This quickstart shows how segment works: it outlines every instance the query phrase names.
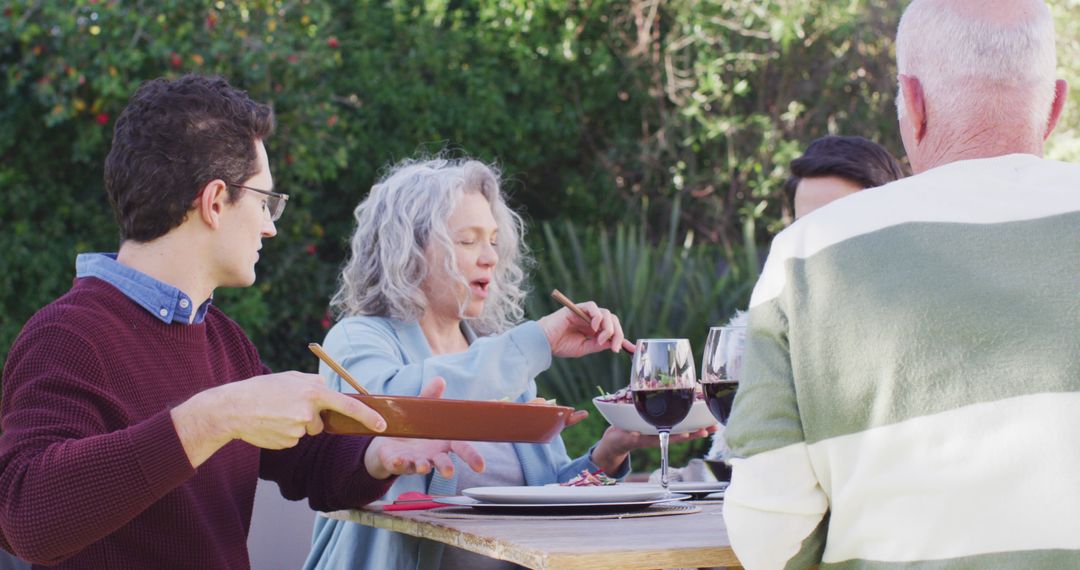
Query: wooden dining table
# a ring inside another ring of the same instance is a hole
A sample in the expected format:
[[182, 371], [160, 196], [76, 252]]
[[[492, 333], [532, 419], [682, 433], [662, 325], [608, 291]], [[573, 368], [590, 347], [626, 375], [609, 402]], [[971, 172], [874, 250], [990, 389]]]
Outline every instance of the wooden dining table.
[[722, 515], [722, 502], [693, 502], [701, 510], [690, 514], [628, 518], [575, 519], [530, 517], [519, 520], [498, 517], [458, 519], [439, 516], [439, 511], [382, 511], [382, 503], [374, 503], [363, 509], [328, 513], [329, 517], [437, 541], [496, 559], [505, 560], [536, 570], [617, 568], [630, 569], [742, 567], [731, 549]]

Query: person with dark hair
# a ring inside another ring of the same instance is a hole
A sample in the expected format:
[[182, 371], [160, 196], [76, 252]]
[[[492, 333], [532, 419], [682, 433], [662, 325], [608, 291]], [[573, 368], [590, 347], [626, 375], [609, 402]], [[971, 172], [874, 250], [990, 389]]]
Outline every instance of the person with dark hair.
[[[35, 314], [17, 337], [4, 367], [0, 449], [0, 546], [35, 564], [79, 568], [248, 568], [246, 544], [257, 478], [276, 481], [287, 499], [307, 498], [312, 508], [324, 510], [359, 507], [383, 495], [399, 474], [428, 473], [433, 466], [446, 476], [453, 474], [452, 452], [477, 471], [484, 463], [469, 443], [325, 435], [319, 412], [334, 409], [381, 433], [386, 420], [360, 402], [326, 387], [317, 374], [271, 373], [241, 329], [210, 302], [215, 288], [251, 286], [263, 239], [272, 237], [289, 196], [275, 191], [263, 142], [275, 128], [272, 111], [219, 78], [187, 76], [176, 80], [159, 79], [142, 84], [118, 119], [104, 177], [120, 229], [119, 253], [78, 255], [75, 283], [67, 293]], [[446, 382], [435, 378], [420, 395], [439, 397]]]
[[[798, 219], [834, 201], [864, 189], [882, 186], [904, 177], [903, 170], [897, 160], [881, 145], [860, 136], [848, 136], [828, 135], [813, 140], [801, 156], [790, 163], [790, 174], [784, 186], [787, 207]], [[712, 446], [706, 457], [710, 459], [725, 459], [728, 451], [725, 430], [722, 426], [713, 436]], [[746, 326], [748, 315], [747, 311], [738, 311], [724, 326]]]
[[790, 163], [790, 175], [784, 187], [788, 205], [797, 219], [833, 201], [863, 189], [877, 187], [902, 178], [904, 174], [900, 164], [884, 147], [863, 137], [829, 135], [813, 140], [802, 155]]

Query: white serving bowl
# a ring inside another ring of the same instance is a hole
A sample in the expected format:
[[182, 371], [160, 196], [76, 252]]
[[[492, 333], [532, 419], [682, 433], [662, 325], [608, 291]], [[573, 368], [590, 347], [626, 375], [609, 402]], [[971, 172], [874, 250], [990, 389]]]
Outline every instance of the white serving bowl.
[[[597, 397], [592, 400], [597, 409], [611, 425], [629, 431], [635, 431], [648, 435], [657, 435], [659, 431], [640, 417], [633, 403], [618, 403], [602, 401]], [[672, 429], [671, 434], [689, 433], [718, 423], [709, 410], [705, 400], [695, 400], [687, 417]]]

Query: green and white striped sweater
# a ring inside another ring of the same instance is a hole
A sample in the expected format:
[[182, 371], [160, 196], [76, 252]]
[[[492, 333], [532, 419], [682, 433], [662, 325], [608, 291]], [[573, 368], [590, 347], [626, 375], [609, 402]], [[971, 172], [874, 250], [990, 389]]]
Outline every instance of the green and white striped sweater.
[[1080, 166], [1044, 160], [1029, 154], [954, 163], [845, 198], [804, 218], [777, 237], [751, 302], [745, 373], [726, 434], [735, 458], [733, 482], [726, 495], [725, 518], [734, 550], [748, 569], [809, 567], [865, 569], [924, 568], [1080, 568]]

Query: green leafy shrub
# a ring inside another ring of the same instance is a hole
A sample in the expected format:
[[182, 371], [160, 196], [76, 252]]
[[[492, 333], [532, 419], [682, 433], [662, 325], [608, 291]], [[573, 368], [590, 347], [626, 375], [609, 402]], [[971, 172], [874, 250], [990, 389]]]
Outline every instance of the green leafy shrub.
[[[300, 262], [289, 268], [274, 262], [299, 257], [322, 232], [304, 204], [316, 198], [302, 191], [314, 180], [334, 177], [344, 164], [337, 154], [339, 142], [326, 135], [336, 106], [322, 78], [340, 65], [339, 52], [327, 43], [326, 27], [335, 20], [324, 3], [308, 3], [287, 11], [274, 2], [197, 3], [178, 1], [157, 2], [141, 9], [118, 2], [81, 1], [73, 3], [9, 2], [0, 21], [0, 72], [6, 81], [0, 99], [0, 223], [0, 352], [2, 360], [16, 333], [30, 314], [66, 290], [73, 280], [75, 254], [88, 251], [115, 251], [117, 233], [103, 187], [102, 170], [116, 117], [141, 81], [160, 76], [175, 76], [190, 72], [226, 75], [233, 83], [274, 106], [280, 125], [271, 145], [277, 185], [293, 195], [293, 207], [278, 232], [291, 238], [268, 241], [269, 261], [258, 269], [264, 278], [257, 288], [218, 292], [216, 300], [259, 340], [275, 335], [283, 319], [298, 344], [311, 335], [298, 335], [295, 328], [317, 329], [326, 304], [326, 287], [311, 289], [312, 275], [332, 275], [337, 260], [320, 267]], [[270, 343], [260, 343], [274, 365], [286, 364]]]
[[[863, 134], [900, 152], [891, 102], [895, 89], [891, 39], [902, 4], [901, 0], [856, 0], [844, 3], [728, 0], [474, 0], [417, 2], [406, 0], [238, 0], [229, 2], [82, 0], [63, 2], [10, 0], [0, 14], [0, 361], [29, 314], [66, 290], [73, 277], [76, 252], [115, 250], [116, 234], [101, 184], [113, 121], [140, 82], [190, 72], [220, 74], [276, 109], [279, 129], [268, 145], [277, 187], [291, 195], [289, 210], [278, 226], [279, 238], [267, 241], [256, 287], [217, 293], [216, 300], [251, 334], [267, 362], [275, 368], [315, 368], [305, 342], [321, 339], [330, 323], [326, 311], [353, 223], [351, 212], [384, 166], [425, 149], [453, 148], [502, 165], [514, 201], [535, 222], [570, 219], [584, 226], [623, 224], [641, 233], [634, 238], [676, 247], [692, 232], [696, 243], [718, 244], [727, 263], [767, 241], [786, 219], [779, 192], [787, 163], [811, 139], [826, 133]], [[1076, 0], [1055, 2], [1063, 76], [1077, 84], [1080, 65]], [[1080, 88], [1075, 90], [1049, 150], [1052, 156], [1074, 160], [1078, 154]], [[683, 273], [700, 271], [711, 287], [718, 268], [686, 262]], [[553, 284], [580, 298], [584, 293], [560, 282]], [[664, 298], [651, 300], [663, 311]]]

